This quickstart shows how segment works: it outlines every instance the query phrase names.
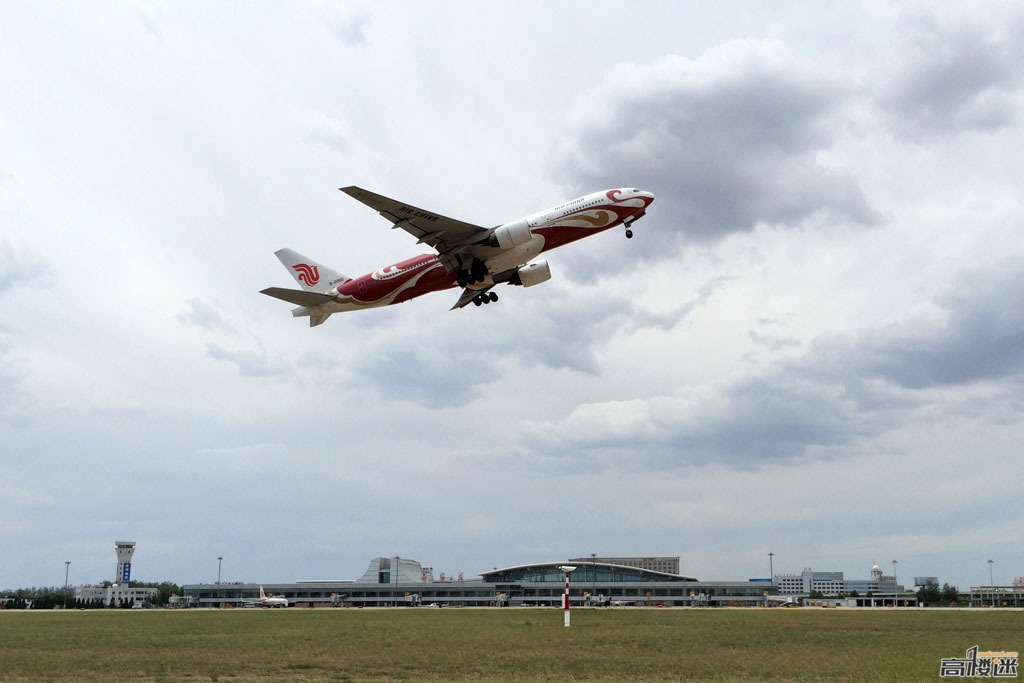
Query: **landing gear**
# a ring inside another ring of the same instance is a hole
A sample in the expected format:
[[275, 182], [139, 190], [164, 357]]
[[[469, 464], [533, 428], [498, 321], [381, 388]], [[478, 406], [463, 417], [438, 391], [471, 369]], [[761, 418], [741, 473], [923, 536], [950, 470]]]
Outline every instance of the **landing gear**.
[[631, 225], [637, 220], [641, 219], [645, 214], [644, 210], [640, 212], [629, 217], [623, 222], [625, 229], [625, 235], [627, 239], [631, 239], [633, 237], [633, 233], [631, 229]]
[[473, 302], [475, 306], [479, 306], [498, 301], [498, 295], [493, 292], [482, 292], [473, 298]]
[[467, 285], [474, 284], [481, 282], [485, 279], [485, 276], [474, 273], [470, 271], [460, 271], [457, 277], [457, 282], [460, 287], [465, 288]]
[[457, 284], [464, 289], [467, 285], [483, 282], [488, 276], [488, 271], [486, 265], [480, 261], [474, 261], [469, 269], [460, 270], [457, 275]]

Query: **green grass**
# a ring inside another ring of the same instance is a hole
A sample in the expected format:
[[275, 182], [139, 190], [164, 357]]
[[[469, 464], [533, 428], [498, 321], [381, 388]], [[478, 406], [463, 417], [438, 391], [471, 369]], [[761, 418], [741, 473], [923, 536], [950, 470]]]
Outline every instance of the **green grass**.
[[985, 650], [1024, 650], [1024, 613], [1007, 610], [639, 609], [573, 610], [571, 629], [563, 628], [560, 609], [286, 610], [28, 612], [0, 610], [0, 681], [15, 681], [300, 681], [468, 680], [472, 681], [663, 680], [754, 681], [936, 681], [942, 657], [961, 657], [975, 643]]

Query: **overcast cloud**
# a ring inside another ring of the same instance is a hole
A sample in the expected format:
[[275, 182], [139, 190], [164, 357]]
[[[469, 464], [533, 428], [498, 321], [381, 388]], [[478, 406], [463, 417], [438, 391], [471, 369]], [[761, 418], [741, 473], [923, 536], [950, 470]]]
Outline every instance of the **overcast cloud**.
[[[1021, 444], [1024, 440], [1024, 211], [1020, 199], [1024, 137], [1024, 10], [1019, 3], [706, 4], [310, 3], [247, 7], [148, 2], [101, 4], [7, 2], [0, 6], [0, 552], [0, 588], [62, 584], [65, 560], [75, 584], [114, 578], [114, 540], [135, 539], [137, 580], [213, 581], [222, 556], [224, 580], [271, 581], [358, 577], [374, 555], [402, 555], [449, 574], [584, 555], [679, 555], [684, 573], [711, 580], [766, 576], [770, 551], [778, 573], [837, 569], [856, 579], [896, 558], [901, 584], [927, 574], [966, 588], [988, 582], [988, 558], [998, 584], [1024, 574]], [[272, 253], [286, 245], [354, 276], [422, 252], [424, 247], [336, 189], [351, 183], [474, 223], [493, 225], [597, 189], [626, 186], [652, 190], [658, 198], [630, 242], [617, 230], [549, 254], [553, 280], [533, 289], [506, 288], [496, 306], [450, 312], [454, 291], [394, 307], [337, 316], [314, 330], [258, 290], [292, 282]]]

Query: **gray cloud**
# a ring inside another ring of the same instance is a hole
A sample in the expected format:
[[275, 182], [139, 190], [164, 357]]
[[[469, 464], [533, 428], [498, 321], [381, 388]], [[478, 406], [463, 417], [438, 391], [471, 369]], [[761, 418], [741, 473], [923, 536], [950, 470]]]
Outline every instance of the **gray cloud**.
[[[681, 289], [678, 304], [665, 311], [651, 311], [610, 285], [583, 288], [563, 277], [532, 289], [512, 288], [499, 289], [501, 301], [494, 306], [441, 313], [448, 322], [438, 327], [424, 319], [410, 320], [409, 326], [368, 322], [368, 317], [352, 323], [370, 337], [362, 341], [364, 352], [353, 353], [352, 371], [382, 396], [409, 401], [428, 407], [463, 406], [486, 395], [488, 385], [499, 383], [506, 374], [537, 367], [555, 371], [565, 370], [592, 378], [600, 377], [604, 367], [596, 352], [611, 339], [630, 336], [642, 330], [668, 331], [687, 320], [697, 310], [707, 305], [732, 276], [713, 276], [693, 289]], [[453, 344], [452, 339], [466, 339], [465, 343]]]
[[770, 350], [775, 351], [788, 347], [798, 347], [801, 343], [798, 339], [774, 336], [762, 334], [753, 330], [748, 333], [748, 338], [755, 343]]
[[318, 14], [333, 36], [347, 44], [355, 45], [367, 43], [366, 33], [372, 21], [372, 15], [367, 10], [350, 6], [341, 6], [334, 3], [329, 3], [318, 7]]
[[280, 374], [286, 370], [286, 364], [278, 358], [273, 357], [267, 350], [261, 347], [258, 351], [231, 350], [226, 349], [217, 344], [211, 343], [206, 346], [208, 356], [212, 359], [229, 363], [237, 366], [242, 375], [250, 377], [265, 377]]
[[850, 446], [856, 439], [874, 436], [892, 422], [863, 411], [845, 393], [844, 388], [798, 374], [800, 368], [786, 367], [734, 382], [711, 394], [665, 396], [628, 402], [580, 406], [564, 420], [537, 429], [551, 449], [539, 442], [540, 451], [575, 454], [561, 464], [570, 468], [617, 467], [624, 465], [671, 469], [685, 466], [727, 463], [733, 467], [751, 467], [809, 457], [827, 457], [831, 448]]
[[44, 263], [27, 259], [16, 251], [14, 246], [10, 239], [1, 239], [0, 244], [0, 295], [17, 286], [31, 282], [41, 286], [48, 286], [52, 276], [49, 267]]
[[233, 327], [227, 322], [216, 308], [199, 298], [192, 298], [185, 301], [185, 305], [188, 310], [177, 317], [183, 323], [197, 326], [212, 331], [234, 331]]
[[583, 121], [557, 153], [557, 165], [578, 189], [631, 183], [652, 190], [659, 196], [651, 215], [656, 215], [661, 237], [645, 242], [644, 253], [650, 257], [673, 252], [680, 239], [709, 241], [737, 231], [748, 231], [760, 223], [798, 225], [818, 214], [869, 225], [879, 220], [850, 171], [825, 165], [817, 159], [843, 127], [842, 108], [851, 84], [799, 60], [777, 44], [741, 40], [713, 49], [697, 60], [669, 57], [650, 67], [619, 67], [611, 73], [599, 94], [601, 116]]
[[147, 12], [140, 8], [136, 8], [136, 17], [139, 22], [146, 31], [155, 38], [162, 40], [163, 36], [159, 23]]
[[971, 13], [967, 17], [943, 18], [933, 13], [907, 12], [898, 33], [904, 37], [901, 54], [907, 60], [899, 66], [896, 76], [885, 89], [879, 102], [893, 119], [894, 128], [913, 138], [960, 130], [994, 131], [1019, 121], [1022, 108], [1020, 89], [1024, 76], [1020, 66], [1024, 59], [1024, 19], [1017, 8], [1007, 16], [1001, 12]]
[[[563, 419], [533, 429], [544, 437], [532, 444], [542, 453], [572, 454], [560, 460], [563, 467], [618, 467], [621, 462], [661, 468], [726, 462], [738, 467], [759, 466], [774, 462], [791, 462], [807, 457], [826, 458], [835, 452], [856, 452], [860, 441], [880, 436], [897, 425], [915, 422], [917, 409], [941, 401], [927, 392], [934, 387], [965, 387], [984, 380], [1010, 379], [1019, 393], [1024, 362], [1024, 314], [1016, 303], [1024, 299], [1024, 264], [1017, 259], [991, 270], [963, 272], [935, 302], [946, 312], [946, 321], [938, 327], [912, 323], [877, 328], [852, 336], [821, 335], [800, 357], [783, 360], [761, 371], [697, 394], [681, 393], [623, 402], [581, 404]], [[799, 345], [793, 340], [765, 339], [753, 331], [753, 342], [773, 348]]]
[[383, 396], [429, 406], [461, 406], [481, 397], [488, 386], [516, 367], [545, 367], [554, 370], [564, 369], [591, 375], [600, 371], [593, 347], [625, 322], [632, 305], [621, 298], [583, 290], [567, 295], [551, 282], [546, 293], [518, 288], [499, 291], [503, 301], [480, 309], [473, 307], [439, 314], [447, 316], [447, 324], [436, 326], [422, 321], [414, 335], [406, 328], [378, 330], [352, 365], [352, 370]]
[[878, 377], [910, 389], [970, 384], [977, 381], [1018, 376], [1024, 366], [1024, 311], [1019, 304], [1024, 298], [1024, 263], [1017, 258], [994, 269], [966, 271], [956, 278], [953, 287], [935, 302], [945, 311], [945, 320], [940, 324], [915, 324], [911, 321], [866, 333], [844, 350], [849, 362], [866, 376]]
[[590, 375], [600, 374], [600, 367], [593, 348], [627, 323], [634, 307], [628, 300], [609, 292], [570, 289], [566, 291], [552, 287], [551, 297], [535, 298], [540, 293], [535, 290], [509, 293], [523, 298], [524, 313], [522, 317], [529, 320], [514, 337], [508, 337], [502, 345], [502, 354], [514, 356], [519, 363], [529, 366], [535, 364], [555, 370], [565, 369]]
[[[30, 400], [30, 395], [25, 392], [24, 385], [27, 369], [24, 361], [16, 357], [12, 352], [16, 345], [17, 338], [14, 330], [7, 324], [0, 322], [0, 423], [21, 428], [27, 424], [28, 416], [27, 404]], [[31, 283], [47, 285], [51, 277], [50, 269], [44, 264], [27, 260], [17, 253], [11, 241], [5, 238], [0, 240], [0, 297], [18, 287]], [[0, 176], [0, 184], [4, 183], [4, 178]]]
[[0, 424], [5, 424], [16, 427], [21, 427], [27, 425], [28, 413], [26, 403], [30, 398], [25, 392], [23, 385], [26, 370], [21, 362], [14, 358], [11, 352], [11, 345], [7, 337], [9, 331], [0, 325]]
[[485, 385], [500, 375], [496, 358], [485, 350], [474, 350], [471, 345], [450, 344], [444, 341], [397, 336], [378, 341], [371, 352], [361, 355], [353, 364], [353, 369], [373, 390], [375, 394], [391, 401], [405, 401], [439, 408], [464, 405], [479, 396]]

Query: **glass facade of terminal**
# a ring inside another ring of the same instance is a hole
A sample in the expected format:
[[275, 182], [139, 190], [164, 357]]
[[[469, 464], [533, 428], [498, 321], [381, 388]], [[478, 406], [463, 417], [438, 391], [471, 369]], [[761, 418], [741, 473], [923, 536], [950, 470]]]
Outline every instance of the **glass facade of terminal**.
[[[570, 582], [634, 583], [639, 582], [680, 582], [695, 581], [685, 577], [633, 567], [589, 562], [577, 564], [575, 571], [570, 572]], [[543, 564], [514, 567], [483, 573], [484, 581], [492, 583], [529, 583], [564, 582], [564, 573], [556, 564]]]

